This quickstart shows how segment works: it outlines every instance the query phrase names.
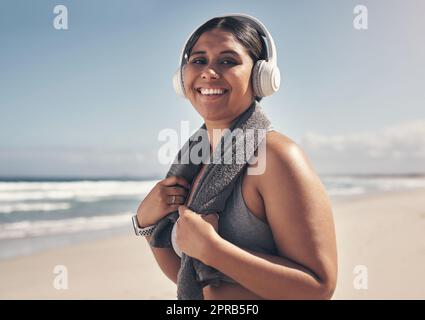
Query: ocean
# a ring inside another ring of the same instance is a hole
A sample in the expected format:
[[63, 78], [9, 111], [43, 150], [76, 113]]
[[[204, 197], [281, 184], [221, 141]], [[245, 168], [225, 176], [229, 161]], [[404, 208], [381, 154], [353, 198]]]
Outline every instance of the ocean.
[[[140, 203], [159, 180], [109, 179], [34, 179], [9, 178], [0, 180], [0, 259], [6, 259], [26, 255], [64, 245], [116, 235], [122, 235], [134, 232], [130, 218], [136, 211]], [[361, 176], [349, 175], [321, 176], [321, 180], [332, 200], [368, 194], [425, 187], [425, 175], [390, 176], [368, 175]]]

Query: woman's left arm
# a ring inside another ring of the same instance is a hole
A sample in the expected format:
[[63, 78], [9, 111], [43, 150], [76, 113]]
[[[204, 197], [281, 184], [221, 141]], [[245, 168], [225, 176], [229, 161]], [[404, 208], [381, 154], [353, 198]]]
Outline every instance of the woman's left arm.
[[266, 163], [265, 172], [257, 177], [258, 181], [257, 188], [263, 198], [268, 222], [272, 230], [279, 256], [274, 256], [243, 249], [218, 236], [212, 238], [212, 245], [202, 254], [201, 261], [221, 271], [251, 291], [266, 299], [331, 299], [336, 286], [337, 272], [337, 260], [336, 239], [331, 206], [325, 189], [309, 163], [303, 152], [294, 142], [280, 134], [267, 135], [266, 150]]

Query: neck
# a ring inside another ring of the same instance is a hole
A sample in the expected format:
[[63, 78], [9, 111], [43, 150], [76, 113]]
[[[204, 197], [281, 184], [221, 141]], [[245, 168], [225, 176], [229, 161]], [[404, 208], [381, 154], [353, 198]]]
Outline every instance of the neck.
[[231, 124], [231, 122], [206, 121], [205, 120], [205, 124], [208, 132], [208, 136], [212, 153], [216, 148], [216, 147], [220, 142], [222, 136], [224, 132], [223, 130], [227, 128], [230, 128]]
[[204, 119], [205, 124], [208, 132], [208, 136], [212, 153], [216, 148], [216, 147], [220, 142], [222, 136], [224, 132], [223, 130], [230, 127], [233, 121], [238, 117], [250, 107], [254, 101], [253, 99], [248, 105], [239, 112], [237, 116], [232, 119], [224, 119], [216, 121], [211, 121]]

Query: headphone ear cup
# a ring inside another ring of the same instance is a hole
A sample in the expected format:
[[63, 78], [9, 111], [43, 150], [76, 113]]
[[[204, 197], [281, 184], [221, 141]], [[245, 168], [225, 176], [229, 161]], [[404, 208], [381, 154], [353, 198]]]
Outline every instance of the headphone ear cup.
[[261, 90], [263, 94], [263, 96], [269, 96], [276, 92], [279, 89], [280, 85], [280, 72], [277, 66], [274, 64], [270, 62], [266, 62], [263, 67], [261, 71], [260, 80], [261, 78]]
[[274, 65], [272, 70], [271, 73], [271, 87], [273, 91], [274, 92], [278, 91], [280, 87], [281, 81], [281, 75], [280, 70], [277, 65]]
[[252, 73], [252, 82], [253, 92], [254, 96], [259, 97], [263, 97], [261, 89], [261, 79], [260, 81], [261, 71], [264, 60], [258, 60], [254, 66]]
[[263, 97], [271, 95], [279, 89], [280, 85], [280, 72], [278, 67], [274, 64], [270, 62], [263, 60], [258, 60], [254, 68], [253, 80], [254, 91], [256, 92], [256, 96]]
[[173, 78], [173, 85], [174, 89], [177, 94], [178, 95], [184, 98], [185, 98], [184, 88], [182, 87], [181, 70], [179, 69], [174, 73]]

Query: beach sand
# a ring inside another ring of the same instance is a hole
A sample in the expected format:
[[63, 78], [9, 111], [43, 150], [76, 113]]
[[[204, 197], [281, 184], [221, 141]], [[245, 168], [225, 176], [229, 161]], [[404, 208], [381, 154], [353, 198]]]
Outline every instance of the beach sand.
[[[52, 249], [29, 256], [16, 258], [0, 262], [0, 299], [175, 299], [176, 293], [176, 286], [159, 269], [145, 239], [132, 234], [125, 236], [120, 236]], [[54, 269], [57, 265], [66, 267], [68, 278], [68, 289], [55, 290], [54, 283], [55, 278], [60, 274], [54, 273]]]
[[[353, 199], [333, 201], [333, 206], [337, 237], [339, 267], [338, 284], [333, 299], [425, 299], [425, 199], [425, 189], [415, 190], [357, 197]], [[145, 239], [130, 234], [126, 235], [53, 249], [29, 256], [0, 261], [0, 299], [176, 299], [176, 286], [159, 269]], [[67, 267], [68, 279], [68, 289], [56, 290], [53, 285], [56, 275], [53, 268], [58, 264]], [[363, 266], [359, 275], [354, 273], [356, 266]]]
[[[339, 268], [338, 285], [333, 299], [425, 299], [425, 188], [411, 191], [393, 192], [372, 196], [363, 197], [353, 200], [333, 204], [337, 238]], [[354, 283], [358, 273], [354, 273], [356, 265], [367, 267], [367, 289], [356, 288]]]

